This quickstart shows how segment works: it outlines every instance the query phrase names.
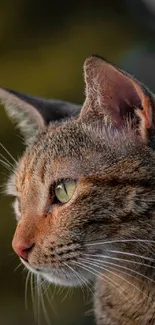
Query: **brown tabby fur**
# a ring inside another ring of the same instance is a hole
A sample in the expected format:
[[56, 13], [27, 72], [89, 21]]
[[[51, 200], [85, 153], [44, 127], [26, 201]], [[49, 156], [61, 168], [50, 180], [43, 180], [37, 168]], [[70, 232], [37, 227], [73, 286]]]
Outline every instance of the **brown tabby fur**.
[[[22, 262], [30, 269], [41, 274], [51, 282], [68, 285], [79, 284], [92, 278], [95, 282], [95, 309], [96, 321], [98, 325], [148, 325], [155, 324], [155, 262], [154, 258], [155, 236], [155, 187], [154, 102], [153, 95], [142, 85], [123, 71], [119, 70], [97, 57], [91, 57], [86, 60], [84, 68], [86, 87], [86, 99], [81, 111], [78, 106], [75, 115], [80, 112], [76, 118], [51, 123], [43, 123], [46, 119], [40, 110], [39, 123], [40, 129], [31, 142], [15, 168], [15, 172], [8, 184], [8, 193], [20, 198], [21, 206], [21, 213], [13, 241], [14, 250], [20, 245], [28, 245], [28, 259]], [[53, 204], [52, 186], [62, 179], [70, 179], [77, 180], [77, 187], [70, 201], [65, 204]], [[30, 107], [31, 102], [26, 106], [27, 100], [22, 99], [25, 103], [25, 109], [18, 94], [1, 88], [0, 97], [9, 110], [26, 110], [30, 120], [35, 118], [31, 111], [37, 109], [36, 106]]]

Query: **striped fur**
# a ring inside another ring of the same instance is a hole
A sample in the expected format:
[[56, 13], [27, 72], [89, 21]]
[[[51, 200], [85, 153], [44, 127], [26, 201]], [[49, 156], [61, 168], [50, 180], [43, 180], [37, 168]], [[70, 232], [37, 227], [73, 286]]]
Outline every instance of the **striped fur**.
[[[41, 115], [42, 125], [16, 166], [15, 171], [8, 184], [8, 193], [16, 196], [15, 209], [18, 209], [18, 223], [13, 242], [13, 248], [20, 242], [27, 243], [30, 248], [27, 261], [21, 260], [31, 271], [42, 275], [50, 282], [70, 286], [82, 284], [92, 279], [95, 283], [95, 309], [96, 321], [98, 325], [142, 325], [155, 324], [155, 264], [154, 258], [155, 236], [155, 155], [154, 108], [154, 96], [142, 85], [129, 75], [97, 57], [91, 57], [86, 60], [84, 68], [86, 87], [86, 99], [80, 113], [80, 108], [71, 118], [60, 121], [45, 123], [44, 116]], [[65, 204], [59, 204], [54, 201], [54, 188], [58, 181], [63, 179], [72, 179], [77, 181], [76, 189], [70, 201]]]

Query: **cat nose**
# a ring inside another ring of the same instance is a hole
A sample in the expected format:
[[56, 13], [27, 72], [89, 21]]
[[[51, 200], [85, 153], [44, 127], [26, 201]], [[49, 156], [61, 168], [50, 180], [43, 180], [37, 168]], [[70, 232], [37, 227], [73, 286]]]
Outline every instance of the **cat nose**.
[[19, 241], [14, 241], [13, 239], [12, 246], [17, 255], [26, 261], [28, 261], [28, 257], [30, 252], [31, 252], [33, 247], [34, 247], [34, 244], [30, 244]]

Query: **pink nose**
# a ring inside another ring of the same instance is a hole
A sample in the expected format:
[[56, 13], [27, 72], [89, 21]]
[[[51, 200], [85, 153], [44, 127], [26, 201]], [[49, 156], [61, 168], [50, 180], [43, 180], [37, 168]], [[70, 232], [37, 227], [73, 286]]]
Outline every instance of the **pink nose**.
[[35, 244], [30, 244], [29, 246], [29, 244], [18, 241], [14, 241], [13, 239], [12, 246], [17, 255], [27, 261], [28, 261], [28, 257], [30, 252], [31, 252], [34, 245]]

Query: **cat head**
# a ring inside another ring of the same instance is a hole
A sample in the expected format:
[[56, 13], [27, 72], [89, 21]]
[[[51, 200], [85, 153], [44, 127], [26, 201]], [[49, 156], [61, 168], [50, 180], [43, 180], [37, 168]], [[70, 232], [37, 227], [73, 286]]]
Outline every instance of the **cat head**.
[[[52, 123], [52, 114], [56, 114], [57, 105], [54, 103], [51, 110], [50, 105], [43, 109], [44, 105], [37, 104], [35, 100], [16, 93], [1, 89], [0, 96], [6, 105], [10, 115], [20, 120], [20, 126], [22, 130], [21, 117], [26, 114], [31, 125], [32, 133], [36, 134], [18, 163], [8, 185], [8, 193], [16, 197], [14, 205], [17, 218], [17, 226], [13, 241], [13, 247], [23, 263], [32, 271], [42, 275], [51, 282], [66, 285], [73, 285], [83, 283], [94, 275], [93, 269], [90, 265], [98, 255], [111, 257], [110, 250], [127, 250], [140, 252], [141, 246], [138, 240], [146, 240], [155, 237], [154, 226], [155, 187], [154, 148], [154, 99], [152, 94], [141, 84], [129, 75], [98, 57], [90, 57], [85, 61], [84, 72], [86, 87], [86, 98], [81, 110], [74, 106], [70, 106], [67, 116], [79, 114], [74, 118]], [[24, 124], [24, 135], [28, 131]], [[60, 115], [64, 116], [65, 108]]]

